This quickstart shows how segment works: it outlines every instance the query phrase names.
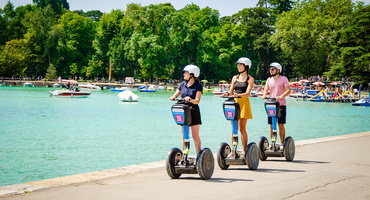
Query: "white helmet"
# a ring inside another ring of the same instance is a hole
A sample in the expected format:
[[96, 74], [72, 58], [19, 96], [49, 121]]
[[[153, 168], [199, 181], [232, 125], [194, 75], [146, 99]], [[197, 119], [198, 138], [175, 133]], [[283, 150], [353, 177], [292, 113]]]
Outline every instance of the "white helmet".
[[199, 77], [200, 73], [200, 70], [198, 66], [194, 65], [188, 65], [184, 67], [183, 71], [186, 71], [190, 73], [190, 74], [193, 73], [195, 78]]
[[271, 67], [276, 67], [279, 71], [280, 69], [280, 74], [282, 71], [282, 67], [279, 63], [275, 62], [272, 63], [268, 66]]
[[250, 59], [245, 57], [241, 57], [243, 58], [239, 58], [237, 62], [238, 65], [240, 63], [245, 65], [246, 67], [251, 68], [252, 64]]

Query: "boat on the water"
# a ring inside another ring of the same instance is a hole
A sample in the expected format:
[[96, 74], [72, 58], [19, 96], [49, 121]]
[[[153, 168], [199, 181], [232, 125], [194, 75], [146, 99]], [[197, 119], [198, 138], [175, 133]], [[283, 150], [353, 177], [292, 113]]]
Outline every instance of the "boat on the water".
[[367, 106], [365, 107], [370, 106], [370, 97], [367, 98], [363, 99], [361, 99], [353, 103], [352, 102], [352, 106]]
[[65, 97], [82, 98], [87, 97], [92, 93], [88, 91], [81, 91], [77, 85], [77, 81], [71, 80], [62, 80], [62, 82], [66, 82], [67, 83], [66, 87], [68, 88], [61, 90], [59, 90], [49, 91], [50, 97]]
[[140, 92], [156, 92], [156, 87], [153, 85], [148, 86], [150, 87], [145, 86], [141, 86], [138, 88]]
[[110, 91], [113, 92], [118, 92], [129, 91], [130, 89], [126, 87], [111, 87]]
[[101, 90], [101, 87], [97, 86], [98, 85], [88, 84], [79, 84], [78, 87], [82, 89], [95, 90]]
[[72, 90], [64, 89], [66, 90], [61, 90], [49, 91], [49, 93], [51, 97], [69, 97], [80, 98], [87, 97], [92, 93], [88, 91]]
[[138, 102], [139, 97], [137, 96], [139, 95], [134, 94], [132, 91], [128, 90], [129, 91], [125, 91], [118, 93], [119, 100], [123, 102]]
[[23, 82], [23, 87], [34, 87], [34, 84], [33, 84], [29, 82], [25, 82], [24, 84]]
[[219, 84], [219, 87], [214, 89], [213, 91], [213, 95], [222, 95], [223, 93], [227, 93], [229, 90], [231, 84], [224, 83], [220, 83], [222, 84]]

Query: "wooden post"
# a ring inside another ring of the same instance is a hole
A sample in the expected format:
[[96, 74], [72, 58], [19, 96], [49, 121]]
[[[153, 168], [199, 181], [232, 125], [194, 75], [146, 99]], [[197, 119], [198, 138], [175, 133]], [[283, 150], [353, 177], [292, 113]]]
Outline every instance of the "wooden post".
[[112, 62], [110, 62], [109, 67], [109, 83], [111, 80], [111, 76], [112, 66]]

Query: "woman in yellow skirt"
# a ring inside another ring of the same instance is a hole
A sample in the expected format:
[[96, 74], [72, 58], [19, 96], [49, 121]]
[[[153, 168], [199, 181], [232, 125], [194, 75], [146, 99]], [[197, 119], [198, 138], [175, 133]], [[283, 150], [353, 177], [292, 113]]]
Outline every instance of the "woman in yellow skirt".
[[248, 135], [246, 129], [248, 119], [253, 119], [251, 107], [249, 97], [254, 84], [254, 78], [249, 75], [248, 71], [252, 64], [249, 58], [241, 57], [237, 62], [237, 66], [239, 74], [233, 77], [230, 89], [228, 93], [222, 94], [222, 96], [227, 96], [242, 97], [240, 98], [235, 98], [235, 101], [239, 103], [240, 109], [239, 129], [241, 134], [241, 138], [243, 149], [245, 153], [248, 142]]

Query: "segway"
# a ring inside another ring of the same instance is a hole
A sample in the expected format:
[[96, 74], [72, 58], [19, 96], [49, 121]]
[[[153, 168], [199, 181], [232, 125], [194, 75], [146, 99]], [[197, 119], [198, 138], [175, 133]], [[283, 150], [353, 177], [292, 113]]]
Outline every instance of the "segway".
[[177, 124], [183, 126], [184, 132], [185, 149], [183, 153], [179, 148], [173, 148], [169, 151], [166, 162], [166, 170], [168, 175], [173, 179], [179, 178], [183, 174], [197, 174], [203, 179], [208, 179], [212, 176], [214, 169], [214, 158], [212, 153], [209, 148], [202, 148], [198, 153], [196, 158], [189, 157], [190, 147], [189, 130], [189, 126], [191, 123], [191, 113], [189, 107], [185, 103], [184, 99], [174, 99], [178, 101], [171, 108], [172, 114], [174, 119]]
[[276, 98], [267, 98], [266, 102], [265, 103], [265, 109], [268, 116], [268, 117], [272, 117], [272, 134], [271, 145], [269, 145], [269, 143], [266, 137], [262, 136], [258, 142], [260, 153], [259, 153], [261, 161], [265, 161], [268, 157], [284, 157], [288, 161], [293, 161], [295, 154], [295, 144], [293, 138], [289, 136], [285, 138], [283, 147], [280, 144], [276, 143], [277, 137], [277, 119], [280, 115], [280, 105], [278, 101], [276, 101]]
[[244, 156], [241, 150], [237, 150], [238, 142], [238, 121], [240, 117], [240, 108], [239, 104], [235, 101], [233, 96], [223, 97], [228, 99], [224, 101], [223, 105], [224, 115], [226, 119], [231, 121], [232, 125], [232, 131], [233, 139], [231, 149], [228, 144], [224, 142], [220, 144], [217, 154], [217, 158], [218, 166], [223, 170], [229, 169], [229, 165], [247, 165], [249, 169], [254, 170], [258, 168], [259, 162], [259, 151], [257, 146], [254, 142], [250, 142], [247, 146], [246, 151]]

